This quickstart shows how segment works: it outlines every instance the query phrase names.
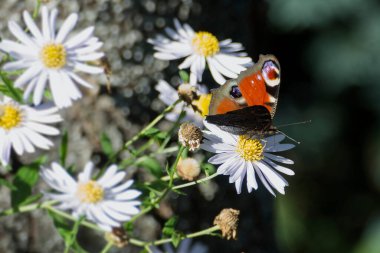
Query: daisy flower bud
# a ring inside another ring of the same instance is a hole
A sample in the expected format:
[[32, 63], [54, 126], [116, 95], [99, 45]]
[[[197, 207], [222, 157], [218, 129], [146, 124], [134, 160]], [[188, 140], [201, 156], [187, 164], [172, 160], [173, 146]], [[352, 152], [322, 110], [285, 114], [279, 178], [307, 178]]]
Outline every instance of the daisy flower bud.
[[202, 140], [202, 132], [200, 128], [195, 125], [191, 123], [183, 123], [180, 127], [178, 134], [179, 140], [180, 143], [191, 151], [198, 149]]
[[105, 234], [105, 239], [110, 242], [112, 242], [112, 244], [119, 248], [123, 248], [123, 247], [127, 246], [128, 242], [128, 237], [123, 228], [119, 227], [120, 228], [112, 228], [112, 231]]
[[199, 175], [201, 171], [198, 161], [193, 158], [185, 158], [187, 159], [180, 160], [177, 167], [177, 173], [179, 176], [180, 177], [185, 180], [192, 181], [196, 179]]
[[188, 84], [186, 83], [182, 83], [178, 88], [178, 94], [180, 99], [181, 99], [188, 104], [192, 104], [192, 101], [196, 99], [197, 99], [198, 96], [196, 92], [196, 87], [193, 85]]
[[229, 208], [228, 209], [224, 209], [215, 217], [214, 221], [214, 225], [218, 225], [219, 226], [222, 233], [222, 236], [228, 240], [232, 239], [236, 240], [237, 236], [237, 230], [240, 211], [235, 209]]

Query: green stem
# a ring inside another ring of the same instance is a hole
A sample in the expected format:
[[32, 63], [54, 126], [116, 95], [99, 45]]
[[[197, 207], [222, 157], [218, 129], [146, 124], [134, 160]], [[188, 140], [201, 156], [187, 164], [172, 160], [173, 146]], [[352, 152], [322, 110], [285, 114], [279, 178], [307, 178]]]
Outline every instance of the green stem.
[[125, 150], [129, 148], [132, 144], [140, 138], [145, 135], [146, 132], [157, 124], [160, 120], [164, 118], [165, 115], [174, 109], [174, 107], [182, 100], [178, 100], [173, 103], [173, 104], [169, 106], [159, 115], [150, 123], [144, 128], [136, 135], [131, 139], [127, 142], [125, 144], [123, 148]]
[[127, 150], [128, 150], [130, 146], [140, 138], [145, 135], [147, 131], [156, 125], [160, 120], [164, 118], [165, 115], [174, 109], [174, 108], [181, 100], [177, 99], [179, 100], [176, 101], [171, 105], [165, 108], [163, 112], [160, 114], [144, 128], [128, 141], [125, 143], [123, 147], [111, 156], [110, 157], [108, 161], [104, 166], [99, 172], [96, 177], [97, 177], [102, 174], [106, 167], [119, 156], [122, 151]]
[[108, 242], [102, 250], [101, 253], [106, 253], [113, 247], [113, 243], [112, 242]]
[[[75, 221], [78, 219], [69, 214], [65, 212], [59, 210], [51, 206], [47, 206], [43, 208], [47, 210], [48, 210], [60, 216], [70, 220]], [[104, 230], [103, 230], [97, 226], [97, 225], [87, 221], [82, 221], [81, 224], [82, 225], [100, 232], [104, 232]]]
[[214, 174], [204, 178], [187, 183], [182, 184], [178, 185], [172, 187], [173, 190], [184, 188], [194, 185], [202, 183], [210, 180], [215, 177], [219, 175], [220, 174], [215, 173]]
[[[145, 247], [153, 245], [161, 245], [167, 243], [172, 242], [173, 238], [166, 238], [157, 240], [150, 242], [146, 242], [136, 239], [132, 238], [129, 240], [130, 244], [141, 247]], [[221, 229], [219, 227], [218, 225], [211, 227], [203, 230], [185, 235], [184, 238], [192, 238], [199, 237], [205, 235], [213, 235], [212, 233]]]
[[47, 202], [40, 203], [36, 203], [23, 206], [19, 207], [18, 209], [12, 208], [0, 212], [0, 217], [5, 216], [12, 215], [18, 213], [20, 213], [32, 211], [38, 209], [42, 209], [55, 204], [58, 202], [56, 201], [45, 201]]
[[41, 4], [41, 0], [37, 0], [36, 3], [36, 5], [33, 12], [32, 18], [35, 19], [37, 18]]
[[[58, 210], [52, 206], [58, 202], [54, 200], [51, 201], [47, 201], [42, 203], [36, 203], [19, 207], [18, 209], [11, 208], [0, 212], [0, 217], [4, 216], [11, 215], [18, 213], [22, 213], [32, 211], [39, 209], [43, 209], [51, 211], [60, 216], [73, 221], [77, 221], [77, 218], [76, 218], [69, 214], [65, 212]], [[81, 224], [89, 228], [99, 231], [104, 232], [103, 230], [96, 225], [90, 222], [84, 221], [82, 221]]]
[[182, 154], [182, 153], [186, 148], [182, 146], [181, 146], [179, 150], [175, 161], [171, 167], [170, 171], [169, 172], [169, 183], [167, 188], [165, 188], [159, 197], [152, 203], [147, 207], [142, 210], [136, 215], [131, 218], [129, 222], [133, 222], [140, 217], [145, 214], [151, 211], [156, 205], [160, 203], [163, 198], [169, 193], [172, 188], [174, 177], [175, 170], [177, 166], [179, 160]]

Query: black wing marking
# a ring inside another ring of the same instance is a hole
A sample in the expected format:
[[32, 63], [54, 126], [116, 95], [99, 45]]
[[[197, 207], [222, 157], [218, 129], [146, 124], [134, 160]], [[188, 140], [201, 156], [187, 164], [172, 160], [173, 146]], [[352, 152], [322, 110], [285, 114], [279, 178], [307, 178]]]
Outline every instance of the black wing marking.
[[273, 130], [272, 121], [271, 115], [267, 108], [263, 106], [255, 105], [257, 106], [251, 106], [236, 110], [228, 112], [224, 114], [210, 115], [206, 117], [206, 121], [213, 124], [217, 125], [223, 130], [233, 134], [242, 135], [249, 133], [265, 133], [266, 131]]

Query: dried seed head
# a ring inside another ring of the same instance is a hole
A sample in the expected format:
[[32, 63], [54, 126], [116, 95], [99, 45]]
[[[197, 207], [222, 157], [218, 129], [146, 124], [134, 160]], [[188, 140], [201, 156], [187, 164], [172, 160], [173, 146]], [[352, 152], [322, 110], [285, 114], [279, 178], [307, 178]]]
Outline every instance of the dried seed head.
[[238, 222], [239, 218], [238, 217], [240, 211], [235, 209], [230, 208], [228, 209], [223, 209], [220, 213], [214, 220], [214, 225], [218, 225], [219, 226], [222, 233], [222, 236], [228, 240], [232, 239], [236, 240], [237, 236], [237, 232]]
[[106, 240], [110, 242], [117, 247], [120, 248], [127, 246], [128, 242], [128, 239], [127, 234], [126, 234], [124, 229], [120, 227], [118, 228], [113, 228], [111, 232], [107, 232], [105, 235]]
[[181, 84], [178, 88], [178, 94], [180, 98], [181, 99], [188, 104], [191, 105], [194, 100], [198, 98], [196, 87], [192, 85], [185, 83], [183, 84]]
[[180, 177], [185, 180], [192, 181], [196, 179], [199, 175], [201, 171], [198, 161], [193, 158], [185, 158], [187, 159], [180, 160], [177, 166], [177, 173], [179, 176]]
[[191, 123], [183, 123], [180, 127], [178, 134], [179, 141], [183, 146], [187, 147], [191, 151], [195, 151], [193, 150], [198, 149], [202, 140], [202, 132], [200, 128], [195, 125]]

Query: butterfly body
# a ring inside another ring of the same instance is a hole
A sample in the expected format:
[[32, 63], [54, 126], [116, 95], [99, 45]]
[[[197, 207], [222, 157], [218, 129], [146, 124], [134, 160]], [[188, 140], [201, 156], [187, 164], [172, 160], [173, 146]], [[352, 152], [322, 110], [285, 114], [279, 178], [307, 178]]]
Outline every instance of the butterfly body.
[[212, 95], [211, 101], [209, 109], [209, 115], [205, 118], [209, 122], [217, 125], [222, 129], [233, 134], [244, 135], [253, 135], [257, 134], [264, 135], [269, 135], [275, 133], [276, 129], [272, 124], [272, 120], [275, 113], [278, 98], [280, 78], [280, 68], [278, 60], [272, 55], [260, 55], [259, 61], [255, 65], [243, 72], [235, 79], [229, 80], [220, 87], [211, 91]]

